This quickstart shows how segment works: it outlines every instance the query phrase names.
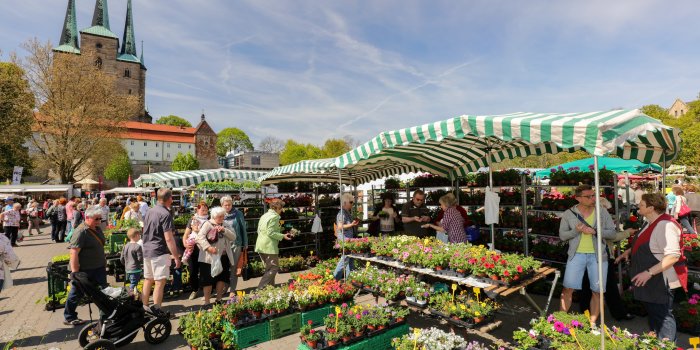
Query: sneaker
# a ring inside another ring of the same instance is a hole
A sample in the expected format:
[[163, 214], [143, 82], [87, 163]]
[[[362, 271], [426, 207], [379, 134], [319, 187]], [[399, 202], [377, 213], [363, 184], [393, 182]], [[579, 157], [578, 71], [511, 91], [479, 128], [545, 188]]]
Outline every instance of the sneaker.
[[75, 320], [65, 320], [64, 319], [63, 324], [66, 325], [78, 326], [86, 323], [87, 321], [79, 319], [75, 319]]
[[157, 317], [168, 317], [171, 315], [167, 312], [166, 312], [159, 308], [154, 305], [153, 305], [149, 307], [144, 306], [147, 312]]
[[188, 298], [188, 300], [194, 300], [196, 298], [197, 294], [197, 293], [198, 292], [194, 291], [192, 292], [191, 292]]

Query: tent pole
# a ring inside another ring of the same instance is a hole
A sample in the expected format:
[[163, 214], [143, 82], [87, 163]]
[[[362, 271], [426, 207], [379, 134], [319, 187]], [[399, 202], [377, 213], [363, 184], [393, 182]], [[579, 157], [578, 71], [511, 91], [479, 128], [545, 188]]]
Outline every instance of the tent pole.
[[[600, 186], [599, 169], [598, 156], [594, 156], [594, 164], [595, 196], [596, 200], [595, 204], [596, 224], [596, 246], [599, 282], [598, 280], [599, 289], [602, 290], [603, 283], [605, 276], [603, 273], [603, 263], [602, 254], [603, 250], [602, 235], [601, 210], [600, 195]], [[604, 293], [601, 290], [599, 299], [599, 307], [601, 328], [605, 327], [604, 308]], [[605, 349], [605, 332], [601, 331], [601, 345], [600, 349]]]
[[[491, 147], [487, 148], [487, 161], [489, 172], [489, 186], [488, 191], [493, 191], [492, 169], [492, 166], [490, 158], [490, 148]], [[490, 226], [491, 244], [490, 250], [495, 250], [495, 228], [493, 223], [488, 226]]]
[[666, 156], [664, 152], [662, 155], [663, 164], [662, 169], [662, 187], [661, 191], [664, 196], [666, 195], [665, 190], [666, 192], [666, 166], [667, 168], [666, 160]]
[[[339, 239], [341, 243], [342, 252], [341, 259], [345, 257], [345, 240], [343, 226], [343, 219], [337, 221], [338, 230], [337, 235], [337, 239]], [[341, 171], [342, 170], [338, 169], [339, 184], [340, 204], [340, 212], [339, 212], [341, 219], [344, 215], [342, 213], [343, 209], [342, 194], [343, 196], [342, 180], [342, 176]], [[343, 267], [344, 274], [344, 278], [347, 279], [347, 268]]]

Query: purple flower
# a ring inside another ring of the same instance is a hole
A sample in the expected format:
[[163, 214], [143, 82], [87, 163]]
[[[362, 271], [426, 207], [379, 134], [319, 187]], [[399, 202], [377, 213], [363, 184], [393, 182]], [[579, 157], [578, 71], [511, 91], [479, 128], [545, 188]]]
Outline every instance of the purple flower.
[[550, 314], [547, 319], [548, 324], [549, 323], [552, 323], [555, 319], [555, 318], [553, 314]]
[[577, 328], [581, 327], [580, 321], [579, 323], [577, 320], [572, 320], [571, 325], [572, 327]]
[[551, 173], [555, 173], [556, 171], [557, 170], [553, 168], [551, 169], [550, 170]]
[[564, 328], [563, 333], [563, 334], [567, 335], [571, 335], [570, 330], [569, 332], [569, 328]]

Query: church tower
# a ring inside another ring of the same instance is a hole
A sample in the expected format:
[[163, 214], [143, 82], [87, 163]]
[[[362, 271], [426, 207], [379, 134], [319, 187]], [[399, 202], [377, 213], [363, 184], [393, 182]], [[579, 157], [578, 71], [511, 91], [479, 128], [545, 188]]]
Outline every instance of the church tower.
[[153, 121], [145, 108], [145, 92], [146, 68], [143, 62], [143, 57], [139, 58], [136, 49], [131, 0], [128, 0], [122, 44], [120, 49], [118, 36], [110, 29], [108, 5], [107, 0], [96, 0], [91, 27], [80, 31], [80, 44], [78, 44], [77, 25], [75, 18], [75, 0], [69, 0], [64, 25], [59, 44], [53, 51], [78, 54], [89, 53], [96, 57], [95, 64], [107, 73], [116, 77], [116, 89], [118, 93], [137, 96], [139, 103], [137, 109], [131, 112], [131, 120], [149, 123]]

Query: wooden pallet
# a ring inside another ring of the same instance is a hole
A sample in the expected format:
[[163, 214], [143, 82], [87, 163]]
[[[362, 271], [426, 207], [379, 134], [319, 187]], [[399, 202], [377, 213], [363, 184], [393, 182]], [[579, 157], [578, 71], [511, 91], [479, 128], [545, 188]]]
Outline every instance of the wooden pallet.
[[514, 286], [508, 286], [494, 285], [491, 287], [485, 288], [484, 291], [490, 294], [505, 297], [517, 292], [522, 289], [535, 282], [542, 279], [551, 274], [555, 273], [557, 269], [550, 267], [541, 267], [532, 277], [523, 281], [519, 284]]

